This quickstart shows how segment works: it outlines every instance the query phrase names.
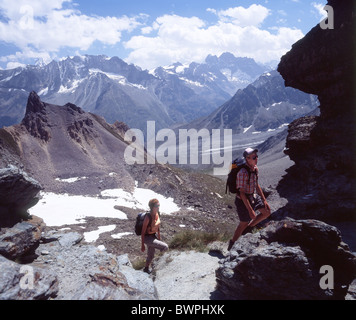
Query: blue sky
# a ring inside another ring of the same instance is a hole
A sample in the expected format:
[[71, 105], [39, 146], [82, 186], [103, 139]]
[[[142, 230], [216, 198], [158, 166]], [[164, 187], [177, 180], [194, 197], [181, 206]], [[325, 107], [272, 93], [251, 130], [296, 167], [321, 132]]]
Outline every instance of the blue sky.
[[227, 50], [237, 56], [248, 56], [263, 64], [276, 61], [290, 49], [291, 45], [304, 36], [307, 32], [324, 18], [326, 13], [323, 8], [326, 4], [326, 0], [307, 1], [303, 0], [268, 0], [258, 1], [236, 0], [181, 0], [177, 1], [163, 0], [140, 1], [88, 0], [0, 0], [0, 68], [4, 69], [26, 64], [32, 64], [39, 59], [47, 63], [54, 59], [58, 60], [68, 56], [91, 54], [103, 54], [109, 56], [117, 56], [144, 69], [150, 69], [162, 65], [168, 65], [178, 61], [182, 63], [202, 62], [208, 54], [219, 55]]

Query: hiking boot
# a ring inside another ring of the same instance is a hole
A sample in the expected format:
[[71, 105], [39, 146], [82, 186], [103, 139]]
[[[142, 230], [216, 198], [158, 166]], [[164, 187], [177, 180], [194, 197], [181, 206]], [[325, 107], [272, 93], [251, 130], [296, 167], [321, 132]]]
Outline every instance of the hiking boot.
[[152, 272], [153, 271], [150, 271], [148, 267], [146, 267], [143, 269], [143, 273], [144, 272], [150, 275]]
[[229, 244], [227, 250], [230, 251], [232, 247], [234, 244], [235, 243], [231, 240], [230, 239]]

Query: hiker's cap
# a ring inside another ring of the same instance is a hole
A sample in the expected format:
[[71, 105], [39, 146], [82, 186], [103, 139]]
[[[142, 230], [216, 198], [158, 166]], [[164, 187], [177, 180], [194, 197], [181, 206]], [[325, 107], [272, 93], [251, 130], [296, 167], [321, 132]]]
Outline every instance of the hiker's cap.
[[244, 159], [245, 158], [250, 155], [254, 153], [257, 153], [258, 151], [258, 149], [249, 148], [245, 149], [245, 150], [243, 154]]

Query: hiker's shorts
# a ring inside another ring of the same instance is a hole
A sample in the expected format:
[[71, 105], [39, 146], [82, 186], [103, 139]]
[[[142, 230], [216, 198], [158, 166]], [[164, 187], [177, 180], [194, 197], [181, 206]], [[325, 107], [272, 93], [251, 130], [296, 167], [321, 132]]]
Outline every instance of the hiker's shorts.
[[[236, 197], [235, 202], [236, 207], [240, 222], [249, 222], [251, 219], [248, 210], [243, 202], [240, 198]], [[256, 211], [265, 207], [264, 203], [260, 195], [256, 194], [255, 196], [253, 195], [246, 195], [249, 202], [250, 203], [253, 210]]]
[[158, 240], [155, 234], [153, 235], [145, 235], [144, 242], [146, 245], [148, 249], [147, 250], [148, 252], [146, 261], [147, 263], [151, 263], [154, 257], [155, 251], [156, 248], [162, 252], [168, 250], [168, 246], [165, 242]]

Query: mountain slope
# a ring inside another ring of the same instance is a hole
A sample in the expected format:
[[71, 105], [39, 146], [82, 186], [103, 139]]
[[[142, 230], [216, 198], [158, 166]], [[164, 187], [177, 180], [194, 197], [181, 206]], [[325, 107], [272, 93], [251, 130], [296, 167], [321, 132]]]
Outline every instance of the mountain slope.
[[277, 71], [272, 71], [262, 75], [254, 82], [244, 89], [240, 90], [228, 101], [207, 117], [192, 122], [189, 127], [213, 129], [233, 129], [234, 134], [252, 134], [256, 132], [265, 132], [269, 130], [275, 130], [280, 128], [302, 115], [306, 114], [314, 110], [318, 106], [316, 97], [302, 92], [298, 90], [285, 87], [283, 79]]
[[128, 165], [125, 159], [125, 152], [128, 146], [123, 137], [128, 128], [124, 123], [109, 124], [100, 116], [86, 112], [82, 109], [72, 104], [60, 106], [42, 102], [37, 93], [33, 92], [29, 96], [24, 119], [20, 124], [0, 129], [0, 166], [5, 167], [11, 164], [16, 164], [22, 168], [41, 184], [46, 192], [63, 193], [78, 195], [98, 195], [102, 190], [119, 188], [132, 193], [136, 186], [152, 190], [167, 197], [172, 197], [177, 204], [186, 207], [192, 207], [202, 208], [202, 203], [208, 204], [209, 212], [223, 209], [230, 200], [210, 195], [216, 193], [223, 193], [225, 186], [224, 182], [214, 177], [197, 173], [186, 172], [166, 165], [156, 164], [142, 164]]
[[[110, 127], [112, 132], [108, 131], [103, 125], [105, 121], [94, 115], [86, 112], [72, 104], [67, 104], [61, 107], [42, 102], [33, 91], [29, 97], [25, 116], [21, 124], [6, 128], [7, 132], [14, 137], [20, 151], [23, 164], [27, 171], [35, 177], [47, 190], [60, 191], [63, 183], [55, 180], [73, 177], [87, 177], [97, 182], [104, 176], [109, 176], [109, 172], [116, 172], [123, 188], [130, 188], [134, 183], [133, 179], [124, 167], [124, 152], [127, 145], [113, 126]], [[87, 193], [94, 193], [99, 188], [86, 183]], [[118, 178], [112, 177], [113, 183]], [[78, 184], [75, 188], [81, 188]]]

